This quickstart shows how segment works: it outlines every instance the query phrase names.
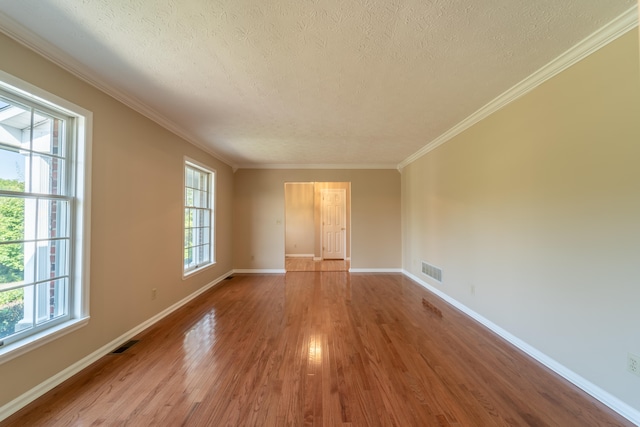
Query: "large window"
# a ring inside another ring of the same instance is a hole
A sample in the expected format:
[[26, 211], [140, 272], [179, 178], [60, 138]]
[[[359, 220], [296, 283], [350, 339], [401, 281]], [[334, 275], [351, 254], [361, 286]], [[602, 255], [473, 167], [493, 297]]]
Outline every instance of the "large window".
[[84, 298], [86, 284], [83, 275], [88, 238], [81, 225], [88, 220], [88, 208], [84, 192], [86, 181], [86, 117], [41, 97], [45, 92], [38, 90], [38, 96], [23, 90], [30, 85], [2, 73], [0, 77], [0, 171], [0, 361], [7, 359], [8, 354], [78, 323], [87, 317], [88, 307]]
[[213, 229], [214, 231], [214, 194], [215, 172], [191, 161], [185, 161], [184, 174], [185, 183], [184, 194], [184, 232], [183, 271], [185, 276], [214, 263]]

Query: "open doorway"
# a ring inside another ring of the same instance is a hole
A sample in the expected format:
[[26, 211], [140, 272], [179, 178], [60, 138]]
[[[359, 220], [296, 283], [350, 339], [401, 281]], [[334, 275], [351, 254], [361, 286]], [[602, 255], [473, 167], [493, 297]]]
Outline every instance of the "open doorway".
[[286, 271], [349, 271], [351, 251], [351, 182], [287, 182], [285, 186], [285, 267]]

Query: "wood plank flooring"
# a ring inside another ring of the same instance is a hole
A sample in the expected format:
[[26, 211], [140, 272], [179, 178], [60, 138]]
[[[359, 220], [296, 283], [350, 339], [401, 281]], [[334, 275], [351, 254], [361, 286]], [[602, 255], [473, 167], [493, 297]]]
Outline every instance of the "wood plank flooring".
[[340, 271], [345, 272], [349, 270], [350, 266], [350, 260], [328, 260], [314, 261], [312, 257], [285, 257], [285, 270], [288, 272], [302, 272], [325, 271]]
[[400, 274], [353, 274], [337, 272], [312, 272], [281, 275], [238, 275], [209, 291], [136, 337], [140, 341], [121, 354], [110, 354], [0, 424], [8, 426], [400, 426], [626, 426], [630, 423]]

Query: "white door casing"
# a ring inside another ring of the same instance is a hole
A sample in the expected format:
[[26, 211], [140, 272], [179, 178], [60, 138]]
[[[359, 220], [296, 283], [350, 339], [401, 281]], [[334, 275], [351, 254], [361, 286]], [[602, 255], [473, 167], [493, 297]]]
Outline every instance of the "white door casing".
[[322, 189], [321, 194], [322, 199], [321, 210], [322, 220], [321, 224], [322, 248], [322, 255], [323, 259], [345, 259], [346, 249], [346, 193], [345, 189]]

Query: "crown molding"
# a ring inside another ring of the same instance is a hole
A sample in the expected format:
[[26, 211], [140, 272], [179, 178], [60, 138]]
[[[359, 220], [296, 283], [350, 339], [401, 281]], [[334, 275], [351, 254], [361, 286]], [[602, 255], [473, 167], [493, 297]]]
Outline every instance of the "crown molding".
[[95, 77], [89, 69], [49, 42], [33, 33], [23, 26], [0, 11], [0, 31], [9, 37], [80, 79], [134, 110], [193, 145], [201, 149], [231, 167], [236, 168], [236, 164], [213, 150], [206, 144], [167, 118], [138, 99], [117, 89], [103, 80]]
[[540, 85], [623, 35], [638, 26], [638, 6], [635, 5], [581, 41], [552, 61], [485, 105], [452, 128], [430, 142], [417, 152], [408, 157], [396, 166], [400, 170], [474, 125], [534, 89]]
[[346, 169], [397, 169], [397, 164], [239, 164], [236, 169], [316, 169], [314, 170], [323, 169], [327, 170]]

